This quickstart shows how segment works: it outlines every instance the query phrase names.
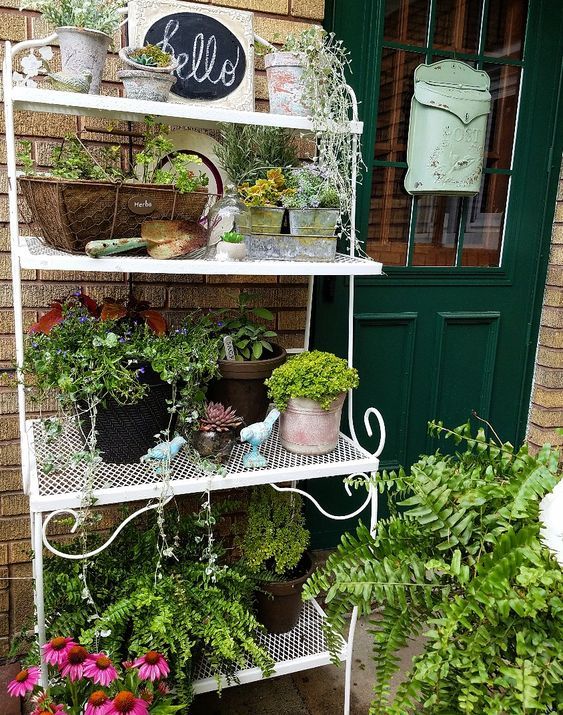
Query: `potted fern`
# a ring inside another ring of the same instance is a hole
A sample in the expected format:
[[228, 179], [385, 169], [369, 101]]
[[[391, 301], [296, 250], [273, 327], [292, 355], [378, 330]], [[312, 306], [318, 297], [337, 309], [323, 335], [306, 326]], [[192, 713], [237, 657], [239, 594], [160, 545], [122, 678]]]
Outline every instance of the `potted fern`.
[[278, 492], [268, 485], [253, 487], [250, 498], [247, 516], [247, 524], [239, 543], [244, 563], [258, 578], [259, 588], [256, 594], [257, 606], [257, 619], [272, 633], [284, 633], [292, 629], [298, 621], [303, 605], [301, 596], [304, 584], [313, 572], [313, 558], [307, 550], [311, 535], [305, 525], [302, 498], [295, 494]]
[[271, 377], [266, 381], [269, 395], [280, 412], [280, 440], [283, 447], [289, 451], [297, 454], [314, 455], [326, 454], [335, 449], [339, 438], [339, 430], [342, 410], [347, 391], [357, 387], [359, 383], [357, 370], [348, 366], [347, 361], [330, 353], [318, 351], [305, 351], [274, 370]]

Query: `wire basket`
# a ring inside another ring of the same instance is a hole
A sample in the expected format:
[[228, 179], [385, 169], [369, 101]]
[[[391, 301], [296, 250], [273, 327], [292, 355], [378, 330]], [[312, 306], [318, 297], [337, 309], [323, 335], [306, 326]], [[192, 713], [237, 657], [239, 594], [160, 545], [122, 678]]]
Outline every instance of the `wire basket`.
[[86, 244], [92, 240], [104, 240], [141, 236], [141, 224], [146, 220], [178, 219], [198, 223], [207, 206], [217, 197], [204, 191], [198, 191], [182, 194], [171, 185], [132, 183], [115, 183], [108, 181], [72, 180], [34, 176], [19, 178], [20, 189], [31, 214], [30, 224], [34, 234], [43, 239], [45, 243], [60, 250], [72, 253], [83, 253]]

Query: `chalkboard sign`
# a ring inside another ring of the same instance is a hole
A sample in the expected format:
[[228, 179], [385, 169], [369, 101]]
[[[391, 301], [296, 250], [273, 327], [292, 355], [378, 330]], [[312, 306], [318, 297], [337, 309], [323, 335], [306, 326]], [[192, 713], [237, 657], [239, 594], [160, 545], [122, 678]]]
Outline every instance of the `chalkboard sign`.
[[178, 79], [171, 90], [176, 95], [190, 99], [201, 99], [212, 100], [222, 98], [230, 94], [240, 86], [246, 71], [246, 57], [241, 43], [233, 33], [223, 24], [214, 18], [198, 13], [184, 12], [166, 16], [154, 23], [145, 35], [145, 44], [153, 44], [174, 55], [180, 64], [175, 72]]
[[203, 103], [211, 102], [216, 106], [250, 110], [254, 109], [253, 83], [254, 67], [252, 14], [237, 9], [198, 5], [174, 0], [131, 0], [128, 5], [129, 43], [139, 46], [149, 43], [155, 45], [172, 54], [180, 62], [175, 72], [177, 79], [171, 90], [175, 96], [185, 101]]

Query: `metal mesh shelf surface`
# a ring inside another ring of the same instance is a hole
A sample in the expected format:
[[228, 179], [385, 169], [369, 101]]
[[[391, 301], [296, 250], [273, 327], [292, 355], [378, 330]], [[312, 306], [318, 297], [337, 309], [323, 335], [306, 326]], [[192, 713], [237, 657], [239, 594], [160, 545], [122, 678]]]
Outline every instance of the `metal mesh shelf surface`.
[[[299, 621], [290, 632], [282, 634], [259, 634], [256, 639], [268, 652], [276, 664], [274, 677], [311, 668], [329, 664], [331, 661], [322, 627], [324, 615], [321, 609], [315, 601], [308, 601], [304, 605]], [[196, 665], [194, 676], [194, 692], [201, 693], [217, 690], [217, 682], [210, 665], [204, 657]], [[221, 678], [223, 687], [256, 681], [262, 678], [261, 671], [250, 663], [228, 679], [224, 674]], [[342, 639], [341, 659], [344, 659], [346, 643]]]
[[346, 254], [337, 254], [335, 261], [330, 262], [304, 261], [300, 262], [275, 260], [239, 261], [217, 261], [204, 259], [205, 249], [198, 250], [186, 257], [164, 260], [154, 259], [146, 255], [121, 255], [96, 259], [83, 255], [74, 255], [47, 245], [39, 238], [30, 236], [22, 236], [19, 251], [21, 267], [64, 271], [131, 272], [181, 274], [199, 274], [278, 275], [382, 275], [382, 264], [373, 260], [350, 256]]
[[[280, 445], [276, 426], [262, 450], [270, 465], [262, 469], [246, 470], [242, 464], [243, 455], [250, 449], [248, 445], [236, 444], [226, 465], [224, 474], [205, 473], [183, 452], [173, 461], [170, 488], [175, 495], [200, 492], [206, 489], [220, 490], [265, 483], [279, 482], [374, 471], [378, 470], [378, 460], [342, 434], [336, 449], [325, 456], [306, 456], [291, 454]], [[72, 420], [65, 423], [62, 435], [49, 444], [41, 420], [33, 420], [28, 423], [28, 437], [33, 457], [31, 464], [31, 504], [34, 511], [46, 511], [66, 507], [80, 506], [80, 492], [84, 486], [84, 469], [72, 464], [72, 455], [84, 448], [79, 431]], [[162, 480], [147, 463], [119, 464], [102, 463], [98, 467], [92, 487], [98, 504], [109, 504], [157, 497], [162, 491]]]

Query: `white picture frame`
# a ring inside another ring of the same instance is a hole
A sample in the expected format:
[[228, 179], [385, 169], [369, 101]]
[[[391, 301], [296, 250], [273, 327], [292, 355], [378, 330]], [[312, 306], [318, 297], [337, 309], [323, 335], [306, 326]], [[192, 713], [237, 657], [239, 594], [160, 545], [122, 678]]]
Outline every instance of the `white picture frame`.
[[[244, 74], [241, 79], [237, 76], [243, 59], [238, 47], [235, 54], [218, 63], [216, 59], [221, 50], [214, 36], [197, 36], [189, 47], [174, 47], [176, 56], [181, 60], [176, 72], [187, 81], [197, 82], [203, 87], [205, 82], [212, 91], [212, 84], [228, 94], [214, 98], [203, 97], [197, 98], [180, 96], [171, 91], [170, 101], [187, 103], [192, 105], [228, 108], [241, 111], [254, 111], [254, 44], [253, 13], [236, 9], [169, 0], [131, 0], [128, 4], [128, 44], [136, 47], [144, 45], [147, 33], [158, 21], [171, 15], [194, 13], [220, 23], [237, 38], [244, 55]], [[167, 35], [158, 43], [166, 49], [165, 45], [174, 43], [173, 35], [179, 36], [174, 28], [176, 20], [166, 24]], [[232, 90], [227, 89], [230, 81], [237, 86]], [[163, 23], [159, 23], [159, 34]]]

